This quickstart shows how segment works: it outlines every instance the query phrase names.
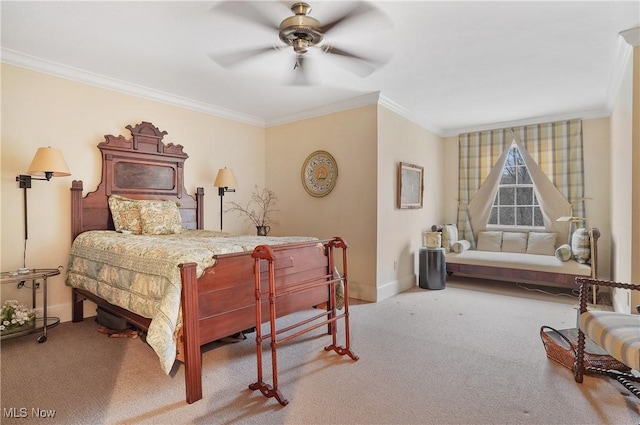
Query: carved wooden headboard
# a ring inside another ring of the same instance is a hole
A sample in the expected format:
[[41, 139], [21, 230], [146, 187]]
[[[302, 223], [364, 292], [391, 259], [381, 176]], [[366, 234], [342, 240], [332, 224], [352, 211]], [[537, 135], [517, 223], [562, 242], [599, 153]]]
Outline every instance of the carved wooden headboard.
[[115, 194], [134, 199], [159, 199], [174, 200], [180, 208], [184, 228], [203, 229], [203, 204], [204, 188], [198, 187], [195, 198], [187, 194], [184, 185], [184, 163], [188, 156], [183, 150], [182, 145], [166, 144], [161, 141], [167, 133], [148, 122], [143, 122], [134, 126], [125, 127], [132, 133], [130, 140], [122, 136], [105, 135], [105, 141], [97, 145], [102, 154], [102, 179], [96, 191], [88, 193], [83, 199], [83, 183], [79, 180], [73, 180], [71, 190], [72, 214], [72, 241], [80, 233], [90, 230], [114, 230], [114, 225], [108, 205], [108, 196]]

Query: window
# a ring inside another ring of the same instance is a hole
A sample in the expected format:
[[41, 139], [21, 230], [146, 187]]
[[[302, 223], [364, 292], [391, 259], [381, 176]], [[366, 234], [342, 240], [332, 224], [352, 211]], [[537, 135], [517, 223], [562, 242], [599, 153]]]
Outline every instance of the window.
[[544, 222], [541, 210], [535, 193], [534, 186], [526, 166], [518, 148], [514, 143], [510, 149], [503, 171], [501, 179], [488, 221], [488, 226], [544, 227]]

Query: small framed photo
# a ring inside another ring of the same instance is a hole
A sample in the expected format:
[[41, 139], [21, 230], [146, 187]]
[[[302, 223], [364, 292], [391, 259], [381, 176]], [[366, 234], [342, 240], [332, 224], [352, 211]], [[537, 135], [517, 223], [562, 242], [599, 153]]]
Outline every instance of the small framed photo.
[[420, 166], [404, 162], [400, 162], [398, 168], [397, 191], [397, 204], [399, 209], [414, 209], [423, 207], [423, 190], [424, 186], [423, 181], [423, 176], [424, 168]]

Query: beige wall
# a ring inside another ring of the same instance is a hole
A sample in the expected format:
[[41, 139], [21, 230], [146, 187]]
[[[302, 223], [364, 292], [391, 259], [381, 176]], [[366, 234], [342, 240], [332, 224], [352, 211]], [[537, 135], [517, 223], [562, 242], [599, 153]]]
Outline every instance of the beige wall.
[[[2, 68], [1, 191], [1, 268], [4, 272], [22, 267], [23, 239], [23, 195], [14, 177], [25, 173], [38, 147], [50, 145], [61, 149], [72, 173], [71, 177], [53, 179], [49, 182], [35, 181], [28, 191], [29, 233], [26, 264], [32, 268], [51, 268], [67, 264], [70, 245], [70, 189], [72, 179], [83, 180], [85, 193], [96, 189], [100, 179], [100, 155], [96, 145], [103, 141], [105, 134], [131, 136], [125, 125], [149, 121], [168, 133], [164, 141], [182, 144], [189, 157], [185, 169], [185, 187], [190, 194], [199, 186], [205, 187], [205, 227], [219, 229], [219, 198], [212, 184], [219, 167], [233, 167], [240, 186], [236, 194], [229, 194], [224, 198], [247, 199], [254, 184], [265, 185], [265, 129], [98, 88], [4, 64]], [[64, 284], [63, 274], [49, 281], [49, 304], [52, 314], [66, 320], [70, 318], [70, 291]], [[2, 285], [2, 300], [17, 298], [28, 303], [29, 295], [25, 289], [18, 290], [11, 285]], [[245, 223], [231, 214], [225, 214], [225, 230], [238, 232], [246, 229]]]
[[[616, 281], [629, 282], [631, 278], [631, 244], [632, 236], [630, 231], [632, 216], [632, 186], [628, 184], [632, 179], [632, 156], [628, 154], [632, 147], [631, 125], [632, 121], [632, 93], [631, 89], [633, 69], [630, 61], [625, 70], [619, 94], [617, 98], [612, 112], [610, 128], [611, 149], [612, 153], [611, 158], [611, 261], [612, 274], [611, 278]], [[615, 291], [614, 300], [618, 310], [629, 311], [630, 307], [627, 291]]]
[[[350, 296], [369, 301], [379, 301], [416, 285], [417, 253], [422, 244], [421, 232], [441, 220], [442, 170], [440, 159], [442, 154], [442, 139], [386, 108], [373, 105], [361, 108], [300, 121], [267, 129], [267, 183], [279, 196], [280, 226], [275, 229], [276, 234], [309, 234], [320, 237], [341, 236], [348, 242]], [[339, 178], [333, 191], [325, 197], [315, 198], [306, 193], [300, 182], [301, 166], [307, 156], [315, 150], [326, 150], [334, 156], [338, 164]], [[397, 166], [401, 160], [423, 166], [425, 170], [424, 209], [401, 210], [396, 207]]]
[[[422, 232], [430, 229], [431, 225], [442, 222], [443, 176], [442, 158], [443, 152], [443, 139], [384, 107], [380, 106], [378, 110], [378, 164], [377, 241], [378, 251], [376, 256], [377, 274], [377, 301], [382, 300], [415, 286], [418, 269], [418, 254], [422, 244]], [[424, 167], [424, 180], [423, 209], [397, 209], [397, 172], [399, 162], [405, 162]]]
[[444, 191], [443, 206], [443, 224], [453, 223], [457, 223], [458, 205], [459, 196], [458, 189], [459, 171], [458, 173], [459, 161], [458, 136], [445, 137], [444, 144], [443, 160], [442, 161], [445, 172], [445, 176], [444, 180], [446, 190]]
[[[11, 270], [22, 266], [22, 195], [14, 176], [25, 172], [38, 146], [52, 145], [63, 150], [73, 176], [55, 179], [50, 182], [35, 182], [29, 192], [29, 241], [26, 264], [31, 267], [66, 266], [70, 243], [70, 180], [83, 179], [86, 193], [98, 186], [100, 158], [96, 146], [106, 134], [130, 136], [124, 126], [148, 120], [169, 133], [164, 141], [183, 144], [189, 156], [185, 171], [185, 186], [190, 194], [199, 186], [205, 187], [205, 228], [219, 229], [220, 200], [212, 183], [218, 168], [226, 166], [234, 169], [239, 185], [236, 192], [225, 195], [225, 201], [247, 202], [255, 185], [269, 187], [278, 194], [279, 226], [274, 226], [272, 234], [314, 235], [320, 237], [342, 236], [349, 244], [349, 273], [352, 297], [376, 302], [416, 285], [417, 254], [422, 244], [421, 233], [435, 223], [455, 222], [457, 209], [457, 136], [443, 139], [382, 106], [373, 105], [266, 129], [2, 64], [1, 195], [2, 204], [0, 209], [2, 270]], [[616, 255], [620, 247], [632, 246], [626, 225], [640, 232], [636, 218], [631, 227], [632, 212], [617, 217], [619, 210], [638, 212], [639, 207], [617, 207], [639, 199], [617, 188], [629, 180], [628, 170], [637, 167], [638, 148], [634, 150], [634, 164], [626, 164], [631, 144], [627, 93], [632, 90], [627, 77], [613, 117], [584, 121], [586, 195], [595, 199], [587, 203], [588, 215], [604, 234], [600, 244], [600, 277], [609, 278], [611, 255], [617, 275], [632, 273], [633, 249], [629, 258]], [[301, 165], [307, 156], [315, 150], [328, 150], [338, 161], [339, 177], [334, 190], [324, 198], [310, 197], [300, 182]], [[424, 208], [400, 211], [396, 206], [397, 164], [402, 161], [425, 166]], [[61, 275], [50, 281], [50, 304], [53, 314], [68, 320], [70, 315], [69, 292]], [[253, 233], [253, 229], [239, 216], [226, 212], [224, 230], [236, 233]], [[17, 298], [29, 300], [26, 291], [3, 285], [2, 299]], [[611, 232], [611, 215], [617, 224]]]
[[[323, 237], [342, 236], [348, 243], [351, 296], [375, 302], [415, 285], [416, 253], [421, 244], [421, 232], [441, 219], [441, 139], [389, 110], [375, 105], [264, 129], [7, 65], [2, 65], [2, 270], [12, 270], [22, 266], [22, 191], [17, 188], [14, 176], [25, 173], [38, 146], [51, 145], [62, 149], [72, 174], [70, 178], [55, 178], [50, 182], [35, 182], [28, 192], [30, 203], [27, 266], [34, 268], [66, 266], [70, 243], [70, 184], [73, 179], [84, 180], [85, 193], [96, 189], [100, 179], [100, 155], [96, 146], [108, 134], [129, 136], [126, 125], [149, 121], [168, 133], [164, 141], [182, 144], [189, 155], [185, 170], [185, 186], [190, 194], [199, 186], [205, 187], [205, 228], [219, 229], [219, 198], [212, 185], [217, 169], [226, 166], [233, 168], [239, 183], [237, 191], [226, 195], [225, 201], [247, 202], [254, 185], [271, 187], [278, 195], [279, 223], [272, 231], [273, 235], [293, 234]], [[340, 177], [332, 193], [322, 198], [311, 197], [303, 189], [300, 179], [301, 166], [305, 158], [314, 150], [327, 150], [337, 159]], [[396, 168], [399, 161], [409, 161], [425, 166], [425, 208], [418, 210], [399, 210], [395, 208]], [[70, 317], [70, 291], [64, 284], [64, 274], [50, 280], [49, 304], [52, 313], [67, 321]], [[238, 233], [250, 233], [254, 230], [243, 219], [232, 213], [225, 213], [223, 230]], [[2, 299], [17, 298], [28, 301], [27, 292], [11, 287], [3, 287]]]
[[591, 198], [585, 202], [586, 213], [590, 225], [599, 229], [601, 234], [598, 244], [598, 277], [604, 279], [610, 279], [610, 272], [611, 244], [610, 195], [611, 152], [609, 130], [609, 118], [582, 120], [583, 127], [584, 173], [585, 197]]
[[[620, 89], [612, 111], [610, 128], [611, 150], [611, 199], [610, 203], [611, 217], [611, 255], [612, 279], [619, 282], [640, 283], [640, 277], [634, 269], [639, 264], [640, 249], [637, 245], [637, 240], [640, 236], [640, 196], [638, 189], [640, 185], [640, 173], [636, 172], [640, 165], [640, 134], [637, 130], [640, 125], [640, 96], [636, 87], [640, 87], [640, 47], [635, 47], [633, 58], [626, 66]], [[640, 304], [640, 293], [623, 290], [613, 290], [613, 306], [617, 311], [630, 312], [633, 306]]]
[[[309, 235], [324, 238], [339, 236], [345, 239], [348, 244], [348, 269], [351, 296], [361, 299], [375, 301], [376, 283], [376, 203], [377, 120], [376, 105], [308, 119], [267, 129], [266, 180], [268, 186], [275, 191], [279, 199], [279, 224], [271, 234]], [[338, 177], [335, 187], [328, 195], [318, 198], [309, 195], [301, 184], [301, 168], [307, 156], [317, 150], [328, 151], [335, 159], [338, 166]]]
[[[631, 233], [632, 243], [632, 265], [631, 282], [636, 284], [640, 284], [640, 248], [640, 189], [640, 148], [640, 46], [636, 45], [634, 48], [633, 59], [633, 82], [631, 88], [633, 95], [632, 141], [633, 168], [632, 185], [631, 183], [633, 201], [632, 206], [632, 229]], [[636, 313], [635, 307], [640, 306], [640, 291], [634, 291], [631, 295], [631, 305]]]

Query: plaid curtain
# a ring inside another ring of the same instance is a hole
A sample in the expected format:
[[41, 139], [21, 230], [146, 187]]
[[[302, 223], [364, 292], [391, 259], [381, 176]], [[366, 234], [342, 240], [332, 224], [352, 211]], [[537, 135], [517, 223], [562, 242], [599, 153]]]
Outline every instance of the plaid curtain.
[[586, 217], [584, 205], [584, 173], [583, 154], [582, 131], [581, 120], [568, 120], [556, 122], [526, 126], [513, 129], [514, 133], [545, 174], [565, 197], [569, 203], [573, 205], [573, 216]]
[[511, 146], [514, 137], [518, 138], [546, 175], [573, 206], [573, 215], [584, 217], [584, 179], [582, 133], [581, 120], [568, 120], [550, 123], [532, 125], [508, 129], [502, 129], [463, 134], [459, 135], [459, 204], [457, 222], [460, 238], [474, 242], [473, 230], [468, 215], [467, 206], [486, 178], [504, 150]]
[[500, 129], [459, 135], [459, 192], [458, 197], [459, 205], [458, 210], [457, 225], [460, 239], [467, 239], [475, 248], [475, 240], [467, 207], [469, 203], [505, 149], [510, 146], [513, 140], [513, 135], [509, 129]]

